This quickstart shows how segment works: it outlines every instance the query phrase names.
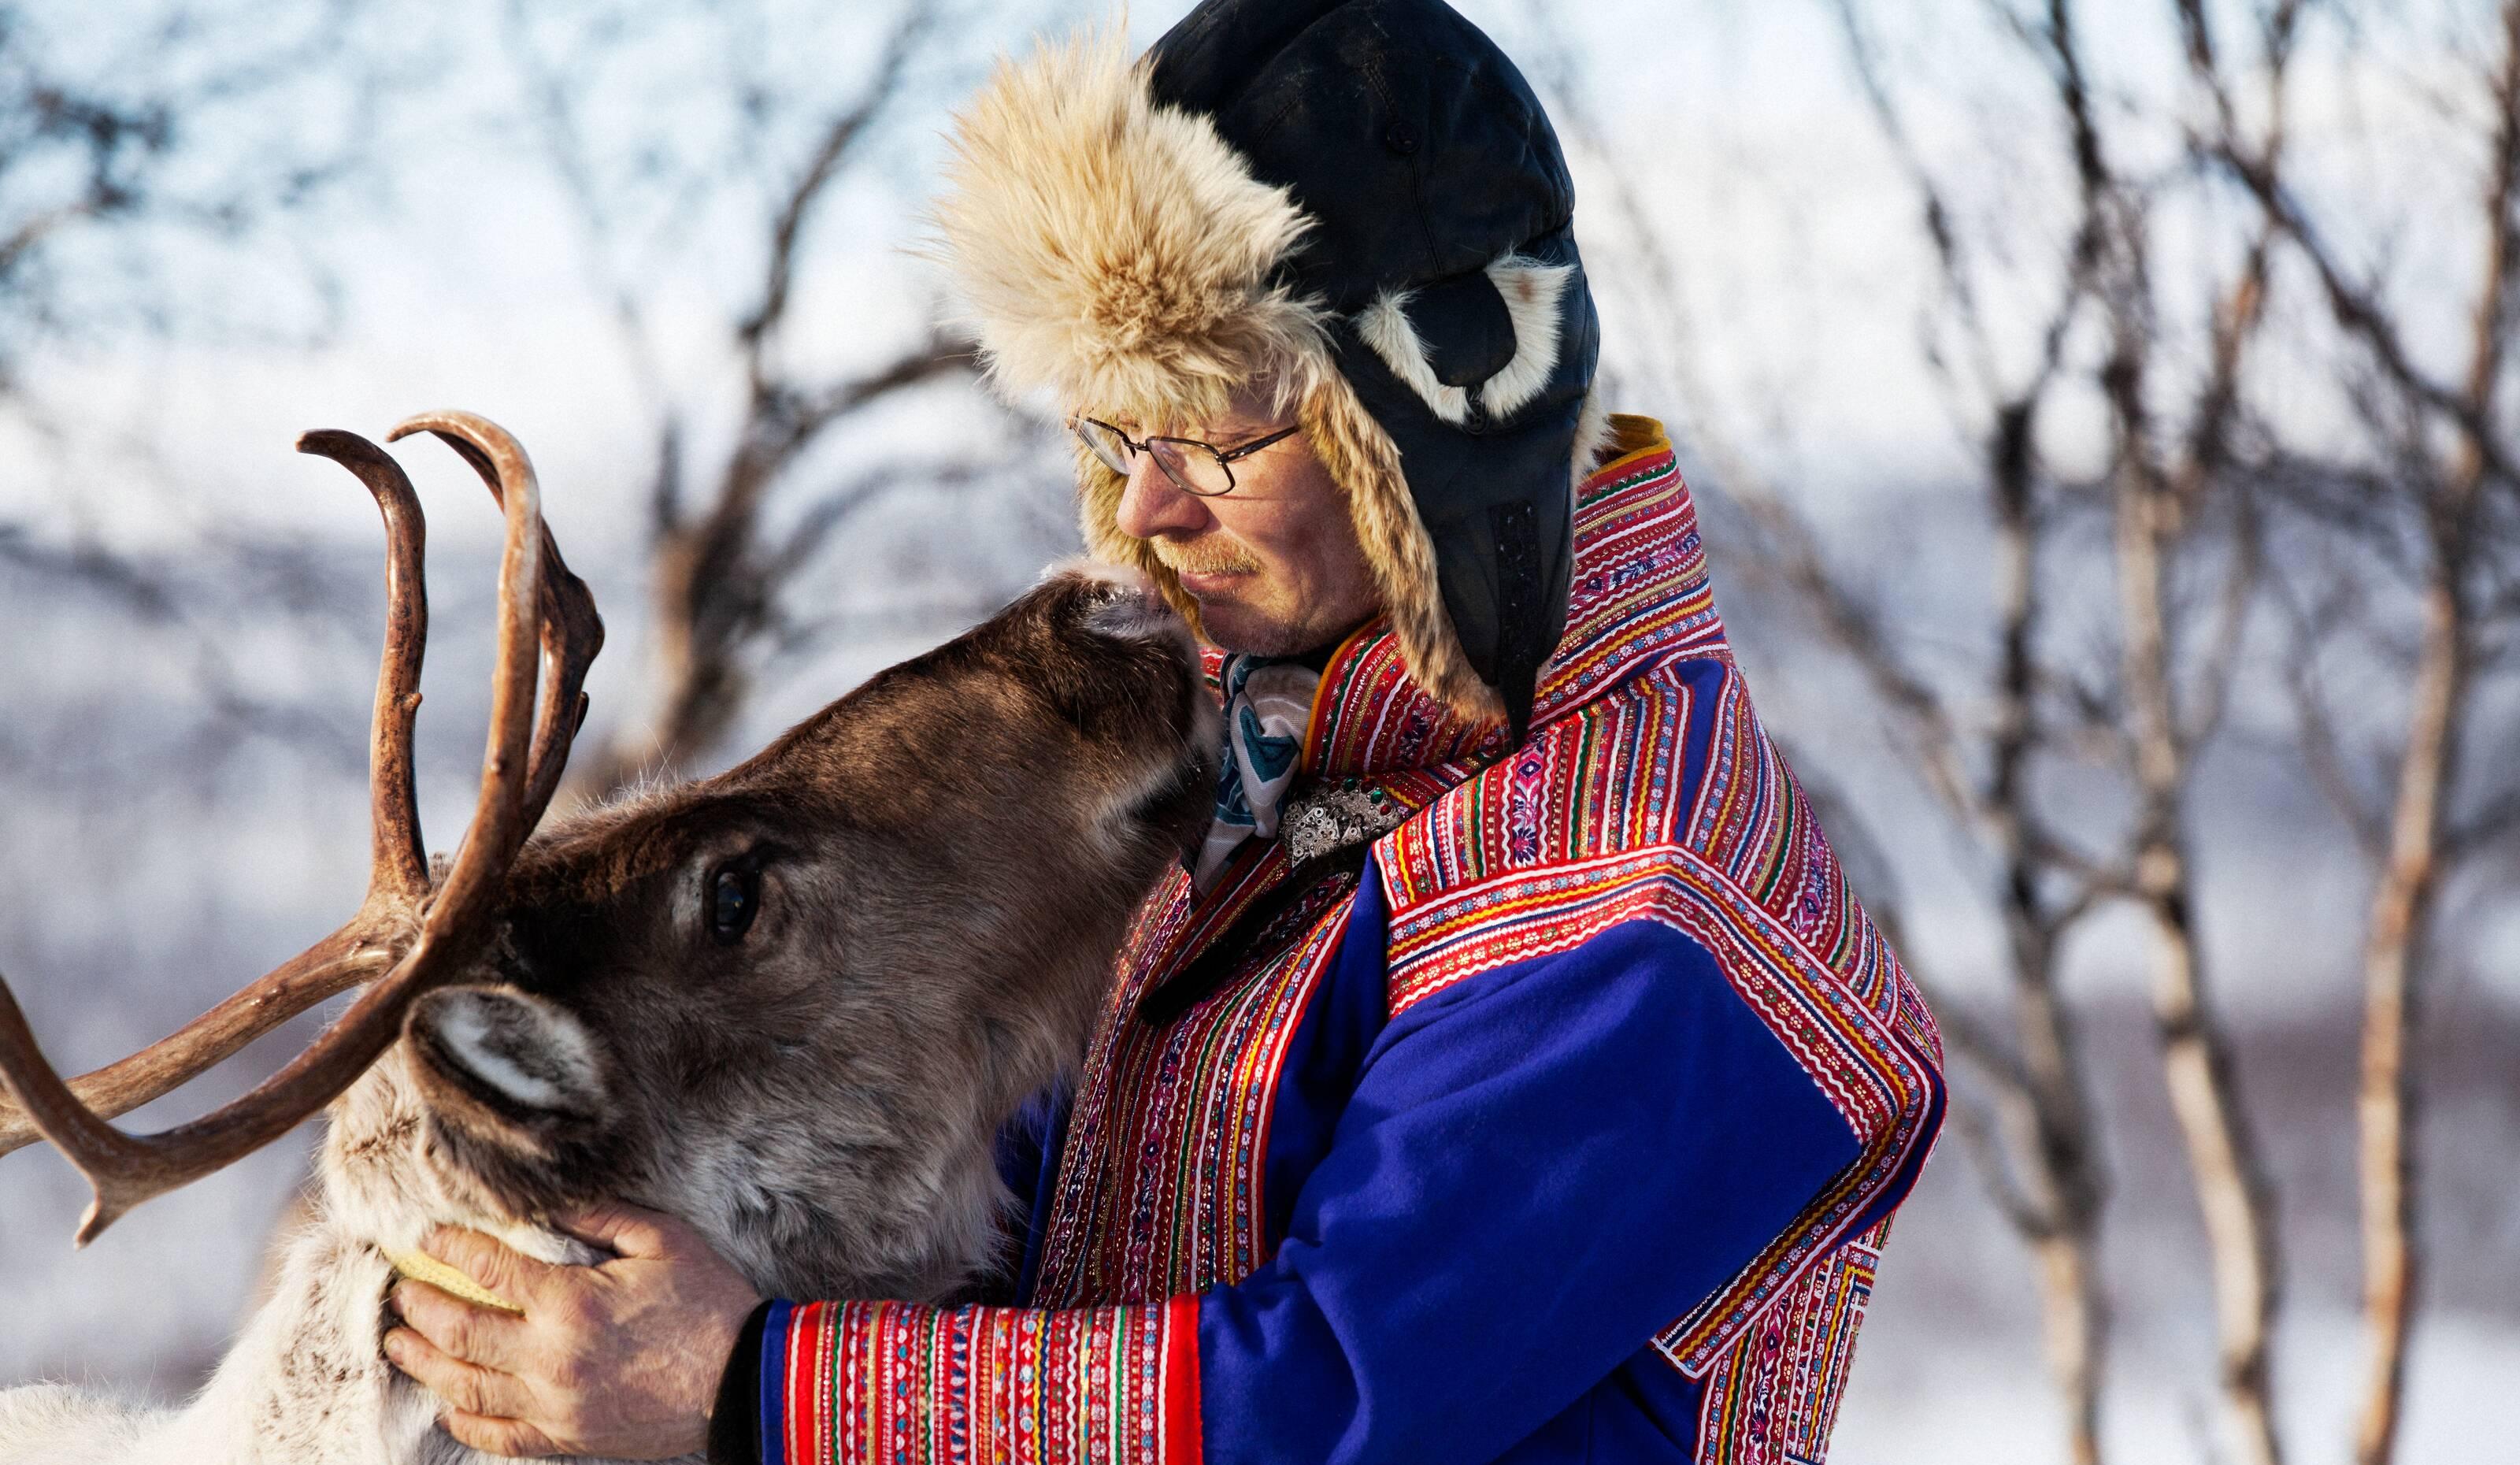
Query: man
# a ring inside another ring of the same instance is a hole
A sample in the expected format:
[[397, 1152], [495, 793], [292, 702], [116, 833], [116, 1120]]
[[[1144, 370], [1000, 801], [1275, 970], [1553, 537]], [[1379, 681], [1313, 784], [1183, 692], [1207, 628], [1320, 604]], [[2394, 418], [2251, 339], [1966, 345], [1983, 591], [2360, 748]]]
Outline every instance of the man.
[[1217, 646], [1231, 755], [1207, 847], [1144, 909], [1077, 1087], [1008, 1159], [1028, 1220], [1004, 1305], [966, 1307], [756, 1299], [672, 1222], [615, 1212], [585, 1222], [626, 1259], [592, 1271], [540, 1267], [469, 1236], [441, 1241], [444, 1257], [527, 1308], [512, 1320], [406, 1283], [391, 1356], [449, 1399], [458, 1436], [503, 1452], [676, 1453], [747, 1461], [1809, 1461], [1822, 1457], [1880, 1244], [1940, 1125], [1943, 1095], [1932, 1021], [1845, 884], [1795, 785], [1753, 715], [1714, 609], [1690, 502], [1656, 424], [1595, 410], [1596, 315], [1571, 231], [1572, 190], [1548, 118], [1509, 61], [1439, 0], [1208, 0], [1138, 64], [1094, 39], [1004, 68], [962, 117], [941, 239], [1000, 384], [1069, 408], [1091, 547], [1150, 573]]

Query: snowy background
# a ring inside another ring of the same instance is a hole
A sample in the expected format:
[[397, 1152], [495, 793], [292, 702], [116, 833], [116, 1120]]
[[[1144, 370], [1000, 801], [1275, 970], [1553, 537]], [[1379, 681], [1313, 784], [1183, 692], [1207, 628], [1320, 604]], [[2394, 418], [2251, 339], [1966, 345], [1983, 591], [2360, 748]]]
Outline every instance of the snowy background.
[[[335, 467], [289, 451], [305, 428], [382, 429], [428, 406], [481, 410], [531, 446], [555, 529], [611, 627], [588, 736], [638, 743], [658, 646], [650, 577], [660, 461], [701, 501], [752, 420], [742, 321], [758, 300], [768, 226], [827, 118], [878, 78], [890, 6], [531, 3], [163, 5], [151, 0], [0, 3], [0, 109], [27, 107], [36, 70], [108, 96], [190, 98], [151, 180], [158, 203], [126, 223], [60, 231], [33, 271], [0, 277], [0, 966], [64, 1070], [101, 1065], [179, 1024], [353, 909], [365, 878], [365, 720], [380, 618], [374, 512]], [[1736, 467], [1781, 485], [1846, 575], [1936, 674], [1963, 681], [1982, 661], [1991, 572], [1971, 456], [1917, 343], [1935, 277], [1911, 188], [1858, 84], [1833, 4], [1463, 0], [1461, 7], [1530, 68], [1572, 137], [1614, 405], [1667, 417], [1702, 487]], [[2349, 1459], [2361, 1355], [2353, 1125], [2359, 967], [2371, 869], [2300, 767], [2288, 707], [2256, 662], [2199, 774], [2196, 833], [2208, 949], [2237, 1039], [2242, 1094], [2270, 1148], [2287, 1276], [2274, 1386], [2292, 1460]], [[999, 410], [952, 372], [877, 401], [784, 465], [765, 533], [791, 535], [837, 494], [859, 495], [738, 656], [748, 687], [729, 735], [691, 761], [721, 765], [882, 665], [969, 624], [1074, 544], [1058, 446], [1045, 421]], [[2447, 892], [2415, 1039], [2423, 1076], [2424, 1273], [2401, 1459], [2434, 1465], [2512, 1460], [2506, 1394], [2520, 1374], [2520, 902], [2509, 849], [2471, 860]], [[84, 1254], [68, 1247], [84, 1187], [48, 1150], [0, 1160], [0, 1385], [43, 1376], [179, 1396], [202, 1378], [247, 1307], [269, 1230], [303, 1173], [305, 1133], [124, 1219]], [[1988, 1199], [1984, 1166], [1949, 1142], [1897, 1225], [1833, 1448], [1843, 1462], [2041, 1462], [2065, 1458], [2030, 1256]], [[2218, 1460], [2212, 1308], [2199, 1215], [2160, 1078], [2137, 923], [2112, 913], [2077, 936], [2065, 989], [2084, 1016], [2112, 1185], [2101, 1244], [2114, 1318], [2102, 1434], [2120, 1460]], [[2476, 248], [2463, 213], [2477, 164], [2467, 51], [2496, 20], [2481, 1], [2365, 7], [2305, 50], [2293, 115], [2310, 189], [2345, 207], [2398, 284], [2416, 345], [2453, 360]], [[1802, 624], [1781, 586], [1726, 546], [1749, 527], [1721, 498], [1708, 506], [1719, 586], [1767, 722], [1879, 849], [1912, 954], [1951, 1009], [1998, 1011], [2000, 938], [1967, 845], [1936, 812], [1858, 682]], [[794, 293], [768, 359], [785, 381], [844, 384], [919, 348], [940, 309], [935, 274], [910, 252], [947, 113], [997, 53], [1080, 11], [1017, 0], [962, 5], [920, 37], [856, 152], [800, 231]], [[2019, 214], [2021, 259], [2051, 255], [2052, 123], [1982, 4], [1931, 0], [1882, 13], [1879, 41], [1910, 98], [1916, 145], [1968, 183], [1974, 219]], [[430, 508], [435, 629], [423, 722], [423, 808], [436, 845], [451, 843], [472, 797], [496, 522], [453, 455], [423, 441], [401, 451]], [[2168, 3], [2090, 0], [2086, 29], [2128, 116], [2154, 112]], [[0, 234], [84, 186], [75, 164], [35, 162], [41, 131], [0, 114]], [[165, 1122], [238, 1091], [309, 1031], [305, 1019], [141, 1118]], [[2334, 401], [2275, 370], [2264, 411], [2314, 434]], [[1183, 7], [1139, 4], [1129, 29], [1143, 45]], [[2508, 717], [2473, 737], [2485, 760], [2514, 751]], [[2196, 253], [2228, 218], [2199, 207]], [[2375, 674], [2375, 717], [2403, 691]], [[2066, 598], [2107, 595], [2059, 571]]]

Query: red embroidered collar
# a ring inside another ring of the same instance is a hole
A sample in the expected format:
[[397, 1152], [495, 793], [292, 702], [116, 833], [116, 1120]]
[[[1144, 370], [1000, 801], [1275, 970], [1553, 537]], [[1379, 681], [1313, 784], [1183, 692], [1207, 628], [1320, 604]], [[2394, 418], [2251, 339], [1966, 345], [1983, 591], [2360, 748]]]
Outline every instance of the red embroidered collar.
[[[1592, 701], [1649, 662], [1726, 653], [1723, 625], [1715, 610], [1694, 507], [1661, 424], [1647, 417], [1613, 417], [1613, 442], [1625, 450], [1577, 487], [1574, 561], [1567, 629], [1540, 680], [1532, 721], [1535, 731]], [[1326, 664], [1308, 729], [1302, 766], [1314, 777], [1344, 778], [1426, 768], [1477, 758], [1502, 747], [1504, 729], [1469, 724], [1408, 680], [1389, 625], [1377, 618], [1350, 636]]]

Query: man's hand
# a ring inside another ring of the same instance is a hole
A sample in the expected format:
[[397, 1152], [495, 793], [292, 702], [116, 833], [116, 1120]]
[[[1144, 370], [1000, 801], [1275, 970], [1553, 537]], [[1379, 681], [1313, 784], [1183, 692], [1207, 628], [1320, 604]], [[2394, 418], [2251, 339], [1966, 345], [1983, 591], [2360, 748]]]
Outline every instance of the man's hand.
[[423, 1249], [525, 1310], [522, 1317], [471, 1305], [429, 1285], [406, 1279], [393, 1288], [393, 1304], [407, 1325], [387, 1332], [383, 1348], [392, 1364], [439, 1396], [445, 1430], [473, 1448], [508, 1456], [593, 1455], [659, 1460], [703, 1450], [715, 1393], [744, 1320], [760, 1298], [694, 1230], [670, 1216], [609, 1205], [559, 1219], [565, 1230], [618, 1257], [595, 1267], [556, 1266], [523, 1256], [479, 1233], [441, 1228]]

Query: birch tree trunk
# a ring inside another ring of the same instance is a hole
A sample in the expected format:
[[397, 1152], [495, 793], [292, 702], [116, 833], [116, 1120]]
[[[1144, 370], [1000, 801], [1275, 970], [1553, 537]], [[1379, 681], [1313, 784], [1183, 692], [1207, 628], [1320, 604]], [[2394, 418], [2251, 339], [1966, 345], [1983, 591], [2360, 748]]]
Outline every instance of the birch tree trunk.
[[2455, 586], [2435, 583], [2429, 591], [2410, 722], [2397, 789], [2389, 860], [2374, 900], [2364, 958], [2364, 1007], [2358, 1100], [2363, 1301], [2366, 1369], [2356, 1448], [2359, 1465], [2387, 1465], [2395, 1451], [2417, 1274], [2413, 1230], [2412, 1073], [2407, 1057], [2413, 984], [2438, 873], [2442, 802], [2454, 754], [2455, 711], [2464, 679], [2464, 635]]
[[2125, 672], [2131, 709], [2140, 813], [2134, 888], [2156, 942], [2152, 999], [2171, 1105], [2183, 1139], [2208, 1241], [2214, 1282], [2223, 1399], [2247, 1465], [2280, 1465], [2281, 1452], [2273, 1422], [2271, 1346], [2278, 1290], [2272, 1195], [2259, 1146], [2239, 1107], [2227, 1032], [2212, 1005], [2192, 896], [2192, 867], [2181, 817], [2186, 758], [2173, 703], [2171, 653], [2167, 630], [2167, 547], [2179, 509], [2164, 487], [2130, 457], [2119, 469], [2117, 565], [2125, 628]]
[[2473, 637], [2465, 586], [2476, 503], [2485, 478], [2498, 384], [2501, 376], [2514, 252], [2512, 211], [2520, 181], [2520, 0], [2503, 5], [2503, 52], [2494, 91], [2498, 115], [2491, 166], [2482, 199], [2486, 216], [2484, 276], [2473, 313], [2462, 449], [2426, 514], [2431, 548], [2411, 703], [2391, 815], [2386, 862], [2373, 899], [2363, 962], [2364, 1014], [2358, 1096], [2365, 1373], [2356, 1445], [2358, 1465], [2390, 1465], [2402, 1413], [2406, 1360], [2419, 1279], [2414, 1134], [2415, 1082], [2408, 1048], [2428, 927], [2444, 860], [2446, 805], [2457, 774], [2463, 704], [2473, 666]]
[[2000, 410], [1990, 445], [1990, 508], [1998, 528], [1998, 581], [2001, 626], [1989, 781], [1983, 817], [2002, 855], [2002, 906], [2007, 931], [2019, 1078], [2005, 1108], [2011, 1148], [2027, 1176], [2028, 1205], [2014, 1222], [2031, 1244], [2040, 1275], [2046, 1353], [2065, 1409], [2071, 1465], [2100, 1465], [2099, 1409], [2106, 1353], [2107, 1319], [2096, 1249], [2105, 1189], [2074, 1021], [2057, 988], [2061, 932], [2089, 907], [2052, 912], [2040, 894], [2043, 868], [2033, 847], [2030, 762], [2043, 732], [2034, 705], [2040, 672], [2037, 642], [2044, 606], [2037, 580], [2040, 520], [2035, 508], [2032, 437], [2037, 420], [2035, 395]]

